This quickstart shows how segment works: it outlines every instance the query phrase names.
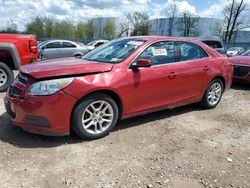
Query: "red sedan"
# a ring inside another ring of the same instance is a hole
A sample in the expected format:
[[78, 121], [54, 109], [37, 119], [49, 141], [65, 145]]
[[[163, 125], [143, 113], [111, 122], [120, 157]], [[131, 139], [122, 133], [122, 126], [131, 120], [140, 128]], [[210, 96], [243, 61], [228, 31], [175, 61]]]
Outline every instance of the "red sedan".
[[250, 83], [250, 56], [246, 56], [242, 55], [244, 56], [237, 56], [230, 58], [233, 61], [234, 73], [233, 77], [234, 81], [241, 82]]
[[112, 130], [119, 120], [167, 108], [171, 109], [176, 107], [199, 102], [206, 108], [214, 108], [220, 102], [223, 92], [231, 86], [233, 69], [232, 64], [229, 60], [204, 44], [195, 40], [189, 39], [161, 37], [130, 37], [116, 40], [108, 43], [87, 54], [81, 59], [64, 59], [52, 60], [45, 63], [36, 63], [31, 65], [23, 66], [13, 85], [9, 88], [5, 102], [7, 113], [11, 116], [13, 124], [21, 127], [30, 132], [48, 135], [62, 135], [69, 134], [71, 128], [80, 136], [85, 139], [96, 139], [105, 136]]

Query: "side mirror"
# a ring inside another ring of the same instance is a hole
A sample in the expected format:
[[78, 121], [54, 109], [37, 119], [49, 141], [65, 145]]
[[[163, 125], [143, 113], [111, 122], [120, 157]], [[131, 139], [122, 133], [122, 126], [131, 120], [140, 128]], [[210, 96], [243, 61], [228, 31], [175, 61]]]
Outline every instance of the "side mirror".
[[132, 64], [132, 68], [137, 69], [143, 67], [151, 67], [152, 65], [152, 61], [148, 59], [138, 59], [140, 60], [136, 60], [138, 61]]

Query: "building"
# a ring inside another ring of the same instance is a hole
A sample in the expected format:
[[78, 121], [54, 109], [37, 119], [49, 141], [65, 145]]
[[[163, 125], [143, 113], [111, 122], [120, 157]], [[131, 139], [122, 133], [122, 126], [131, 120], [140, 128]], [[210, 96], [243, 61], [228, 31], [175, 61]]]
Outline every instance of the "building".
[[[216, 26], [220, 21], [219, 19], [213, 18], [199, 18], [195, 24], [196, 28], [195, 27], [196, 33], [195, 31], [195, 36], [210, 36], [214, 35], [214, 30]], [[170, 18], [158, 18], [150, 21], [151, 25], [151, 35], [168, 36], [170, 35], [170, 27], [169, 29]], [[175, 17], [177, 18], [174, 18], [172, 26], [172, 32], [171, 36], [181, 36], [182, 34], [180, 27], [181, 18], [179, 17]]]

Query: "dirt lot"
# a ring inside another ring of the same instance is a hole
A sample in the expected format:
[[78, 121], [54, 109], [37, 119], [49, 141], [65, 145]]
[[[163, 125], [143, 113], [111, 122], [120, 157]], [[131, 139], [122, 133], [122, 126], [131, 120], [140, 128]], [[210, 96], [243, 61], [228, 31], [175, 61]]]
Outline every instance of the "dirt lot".
[[219, 106], [213, 110], [203, 110], [197, 105], [192, 105], [172, 110], [167, 110], [123, 121], [115, 131], [103, 139], [87, 142], [80, 140], [77, 136], [65, 137], [48, 137], [29, 134], [11, 125], [8, 117], [4, 112], [2, 99], [4, 95], [0, 93], [0, 187], [81, 187], [85, 188], [92, 187], [152, 187], [196, 188], [209, 187], [250, 187], [250, 85], [235, 86], [225, 94]]

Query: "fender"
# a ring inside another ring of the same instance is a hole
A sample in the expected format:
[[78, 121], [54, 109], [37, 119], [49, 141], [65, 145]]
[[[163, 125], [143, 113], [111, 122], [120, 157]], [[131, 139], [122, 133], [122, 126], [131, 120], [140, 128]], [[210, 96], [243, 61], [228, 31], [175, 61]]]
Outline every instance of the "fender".
[[19, 69], [21, 65], [21, 63], [18, 51], [17, 50], [15, 45], [11, 43], [1, 42], [0, 43], [0, 50], [5, 50], [9, 51], [12, 57], [14, 64], [15, 69]]

